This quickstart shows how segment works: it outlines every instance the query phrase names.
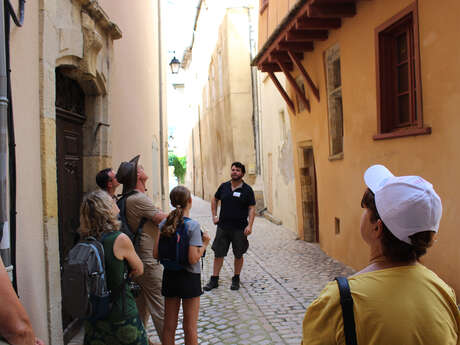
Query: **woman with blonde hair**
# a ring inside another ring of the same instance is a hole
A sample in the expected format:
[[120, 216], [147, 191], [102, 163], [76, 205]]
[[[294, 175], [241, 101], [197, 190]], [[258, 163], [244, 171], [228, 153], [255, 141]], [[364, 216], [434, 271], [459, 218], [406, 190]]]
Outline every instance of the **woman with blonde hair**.
[[108, 288], [112, 295], [112, 308], [107, 318], [91, 322], [85, 321], [85, 330], [84, 345], [105, 344], [148, 345], [146, 332], [140, 319], [134, 298], [129, 288], [127, 279], [128, 271], [130, 277], [135, 277], [143, 274], [143, 264], [135, 251], [132, 243], [128, 236], [119, 231], [120, 225], [118, 218], [119, 208], [106, 191], [98, 190], [85, 195], [80, 210], [80, 227], [79, 231], [82, 238], [92, 236], [99, 240], [103, 245]]
[[174, 345], [175, 334], [177, 326], [180, 305], [182, 300], [183, 316], [183, 327], [186, 345], [198, 345], [197, 324], [199, 312], [200, 300], [200, 296], [203, 292], [201, 286], [201, 271], [199, 261], [208, 246], [210, 239], [209, 234], [201, 232], [200, 224], [194, 220], [190, 219], [190, 210], [192, 206], [192, 200], [190, 191], [185, 186], [178, 186], [173, 188], [170, 194], [171, 205], [175, 208], [168, 216], [168, 217], [159, 224], [160, 230], [159, 238], [157, 238], [154, 253], [155, 258], [159, 258], [159, 242], [161, 242], [161, 238], [170, 238], [175, 235], [179, 227], [183, 225], [189, 239], [188, 256], [188, 264], [184, 265], [183, 269], [175, 270], [171, 270], [166, 267], [163, 272], [162, 290], [162, 294], [165, 298], [165, 308], [163, 338], [162, 336], [163, 345]]

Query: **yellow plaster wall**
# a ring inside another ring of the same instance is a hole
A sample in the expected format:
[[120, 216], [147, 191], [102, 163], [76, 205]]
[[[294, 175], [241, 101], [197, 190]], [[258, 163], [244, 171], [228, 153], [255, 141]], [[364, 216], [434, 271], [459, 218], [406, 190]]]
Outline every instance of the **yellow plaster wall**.
[[[368, 166], [378, 163], [384, 164], [397, 175], [419, 174], [433, 183], [443, 201], [444, 209], [438, 240], [423, 261], [434, 270], [460, 293], [460, 278], [456, 272], [460, 256], [457, 244], [459, 237], [457, 227], [458, 223], [460, 183], [456, 183], [460, 162], [457, 150], [457, 138], [460, 127], [458, 119], [458, 106], [460, 102], [460, 87], [458, 83], [460, 48], [455, 42], [458, 29], [458, 20], [456, 14], [460, 12], [460, 3], [454, 0], [447, 0], [442, 3], [426, 0], [419, 0], [420, 46], [424, 125], [432, 127], [433, 134], [378, 141], [371, 139], [377, 130], [377, 115], [375, 49], [374, 29], [413, 2], [409, 0], [387, 0], [383, 1], [359, 2], [356, 17], [343, 20], [343, 26], [338, 30], [332, 30], [327, 41], [316, 43], [314, 52], [307, 54], [303, 63], [321, 92], [321, 103], [310, 97], [312, 113], [304, 112], [291, 117], [295, 150], [303, 140], [312, 140], [315, 158], [318, 191], [319, 223], [320, 246], [330, 255], [357, 269], [365, 265], [368, 258], [367, 248], [360, 236], [359, 223], [361, 211], [360, 200], [365, 187], [362, 176]], [[327, 110], [323, 56], [325, 50], [338, 42], [340, 46], [344, 124], [344, 160], [329, 161]], [[298, 162], [298, 154], [295, 154], [297, 197], [298, 230], [300, 235], [302, 227]], [[341, 234], [334, 235], [334, 216], [341, 219]], [[295, 96], [290, 89], [291, 98]]]
[[[37, 1], [27, 2], [25, 22], [23, 28], [17, 28], [11, 20], [11, 59], [13, 104], [16, 142], [17, 182], [17, 263], [17, 273], [20, 298], [28, 313], [35, 331], [39, 337], [48, 343], [47, 306], [44, 247], [43, 224], [41, 155], [40, 149], [41, 143], [46, 137], [40, 138], [40, 132], [39, 95], [37, 91], [39, 87], [39, 54], [38, 50], [39, 40], [39, 6]], [[48, 210], [47, 217], [55, 217], [57, 213], [56, 205], [52, 205]], [[54, 120], [48, 119], [41, 124], [54, 131]], [[45, 159], [49, 159], [47, 154]]]
[[[114, 42], [113, 57], [113, 64], [110, 68], [109, 113], [111, 123], [112, 164], [116, 170], [120, 163], [130, 159], [136, 155], [141, 154], [140, 164], [144, 166], [147, 174], [150, 178], [147, 182], [148, 193], [158, 205], [162, 202], [160, 193], [160, 163], [158, 153], [153, 153], [153, 147], [163, 145], [167, 154], [167, 131], [164, 131], [163, 144], [160, 143], [160, 133], [159, 87], [163, 88], [163, 109], [166, 109], [164, 81], [163, 75], [163, 84], [159, 85], [158, 22], [158, 10], [157, 1], [144, 0], [132, 2], [123, 1], [101, 0], [101, 4], [113, 22], [117, 23], [123, 34], [123, 38]], [[167, 160], [163, 165], [165, 180], [165, 190], [168, 194], [168, 184]], [[168, 63], [163, 59], [164, 67]]]

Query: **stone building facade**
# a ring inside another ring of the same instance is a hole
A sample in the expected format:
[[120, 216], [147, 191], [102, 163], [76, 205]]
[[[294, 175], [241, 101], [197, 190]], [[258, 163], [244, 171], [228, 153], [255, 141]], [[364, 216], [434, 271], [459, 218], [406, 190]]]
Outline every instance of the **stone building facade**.
[[78, 208], [83, 194], [94, 189], [96, 172], [106, 167], [117, 168], [120, 162], [141, 153], [141, 162], [150, 178], [148, 185], [149, 194], [158, 206], [166, 207], [167, 181], [167, 136], [164, 110], [165, 96], [162, 83], [164, 79], [160, 15], [161, 8], [158, 1], [115, 2], [107, 0], [42, 0], [27, 2], [25, 21], [23, 28], [12, 27], [11, 42], [12, 87], [17, 151], [17, 269], [19, 294], [30, 316], [36, 333], [48, 344], [63, 344], [65, 329], [73, 324], [62, 311], [60, 272], [61, 263], [73, 241], [78, 225]]
[[251, 29], [255, 18], [253, 1], [239, 1], [239, 5], [231, 8], [219, 1], [207, 1], [205, 6], [203, 2], [197, 16], [194, 42], [186, 54], [183, 64], [187, 74], [185, 85], [187, 96], [196, 112], [196, 124], [193, 128], [187, 158], [187, 184], [195, 194], [207, 200], [211, 199], [220, 183], [229, 180], [231, 163], [240, 160], [246, 167], [245, 181], [254, 187], [258, 201], [258, 209], [263, 208], [263, 201], [260, 154], [260, 136], [257, 102], [257, 89], [256, 78], [250, 66], [251, 46], [256, 40]]

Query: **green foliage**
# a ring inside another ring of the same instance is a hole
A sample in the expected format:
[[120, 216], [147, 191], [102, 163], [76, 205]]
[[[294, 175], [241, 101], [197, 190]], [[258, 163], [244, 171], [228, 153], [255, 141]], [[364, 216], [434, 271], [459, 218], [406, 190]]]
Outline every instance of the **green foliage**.
[[177, 157], [174, 153], [170, 153], [168, 156], [168, 163], [170, 166], [174, 166], [174, 174], [178, 180], [179, 183], [183, 185], [186, 171], [186, 157]]
[[169, 152], [168, 155], [168, 166], [174, 166], [174, 161], [173, 157], [175, 156], [174, 153]]

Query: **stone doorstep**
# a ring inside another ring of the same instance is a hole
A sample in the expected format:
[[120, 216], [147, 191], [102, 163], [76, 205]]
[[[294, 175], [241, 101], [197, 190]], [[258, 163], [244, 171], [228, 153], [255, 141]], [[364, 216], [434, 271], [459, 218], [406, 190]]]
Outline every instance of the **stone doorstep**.
[[80, 331], [75, 335], [67, 345], [83, 345], [84, 339], [84, 327], [81, 327]]
[[282, 225], [282, 221], [279, 219], [275, 217], [266, 211], [265, 211], [263, 215], [266, 219], [277, 225]]

